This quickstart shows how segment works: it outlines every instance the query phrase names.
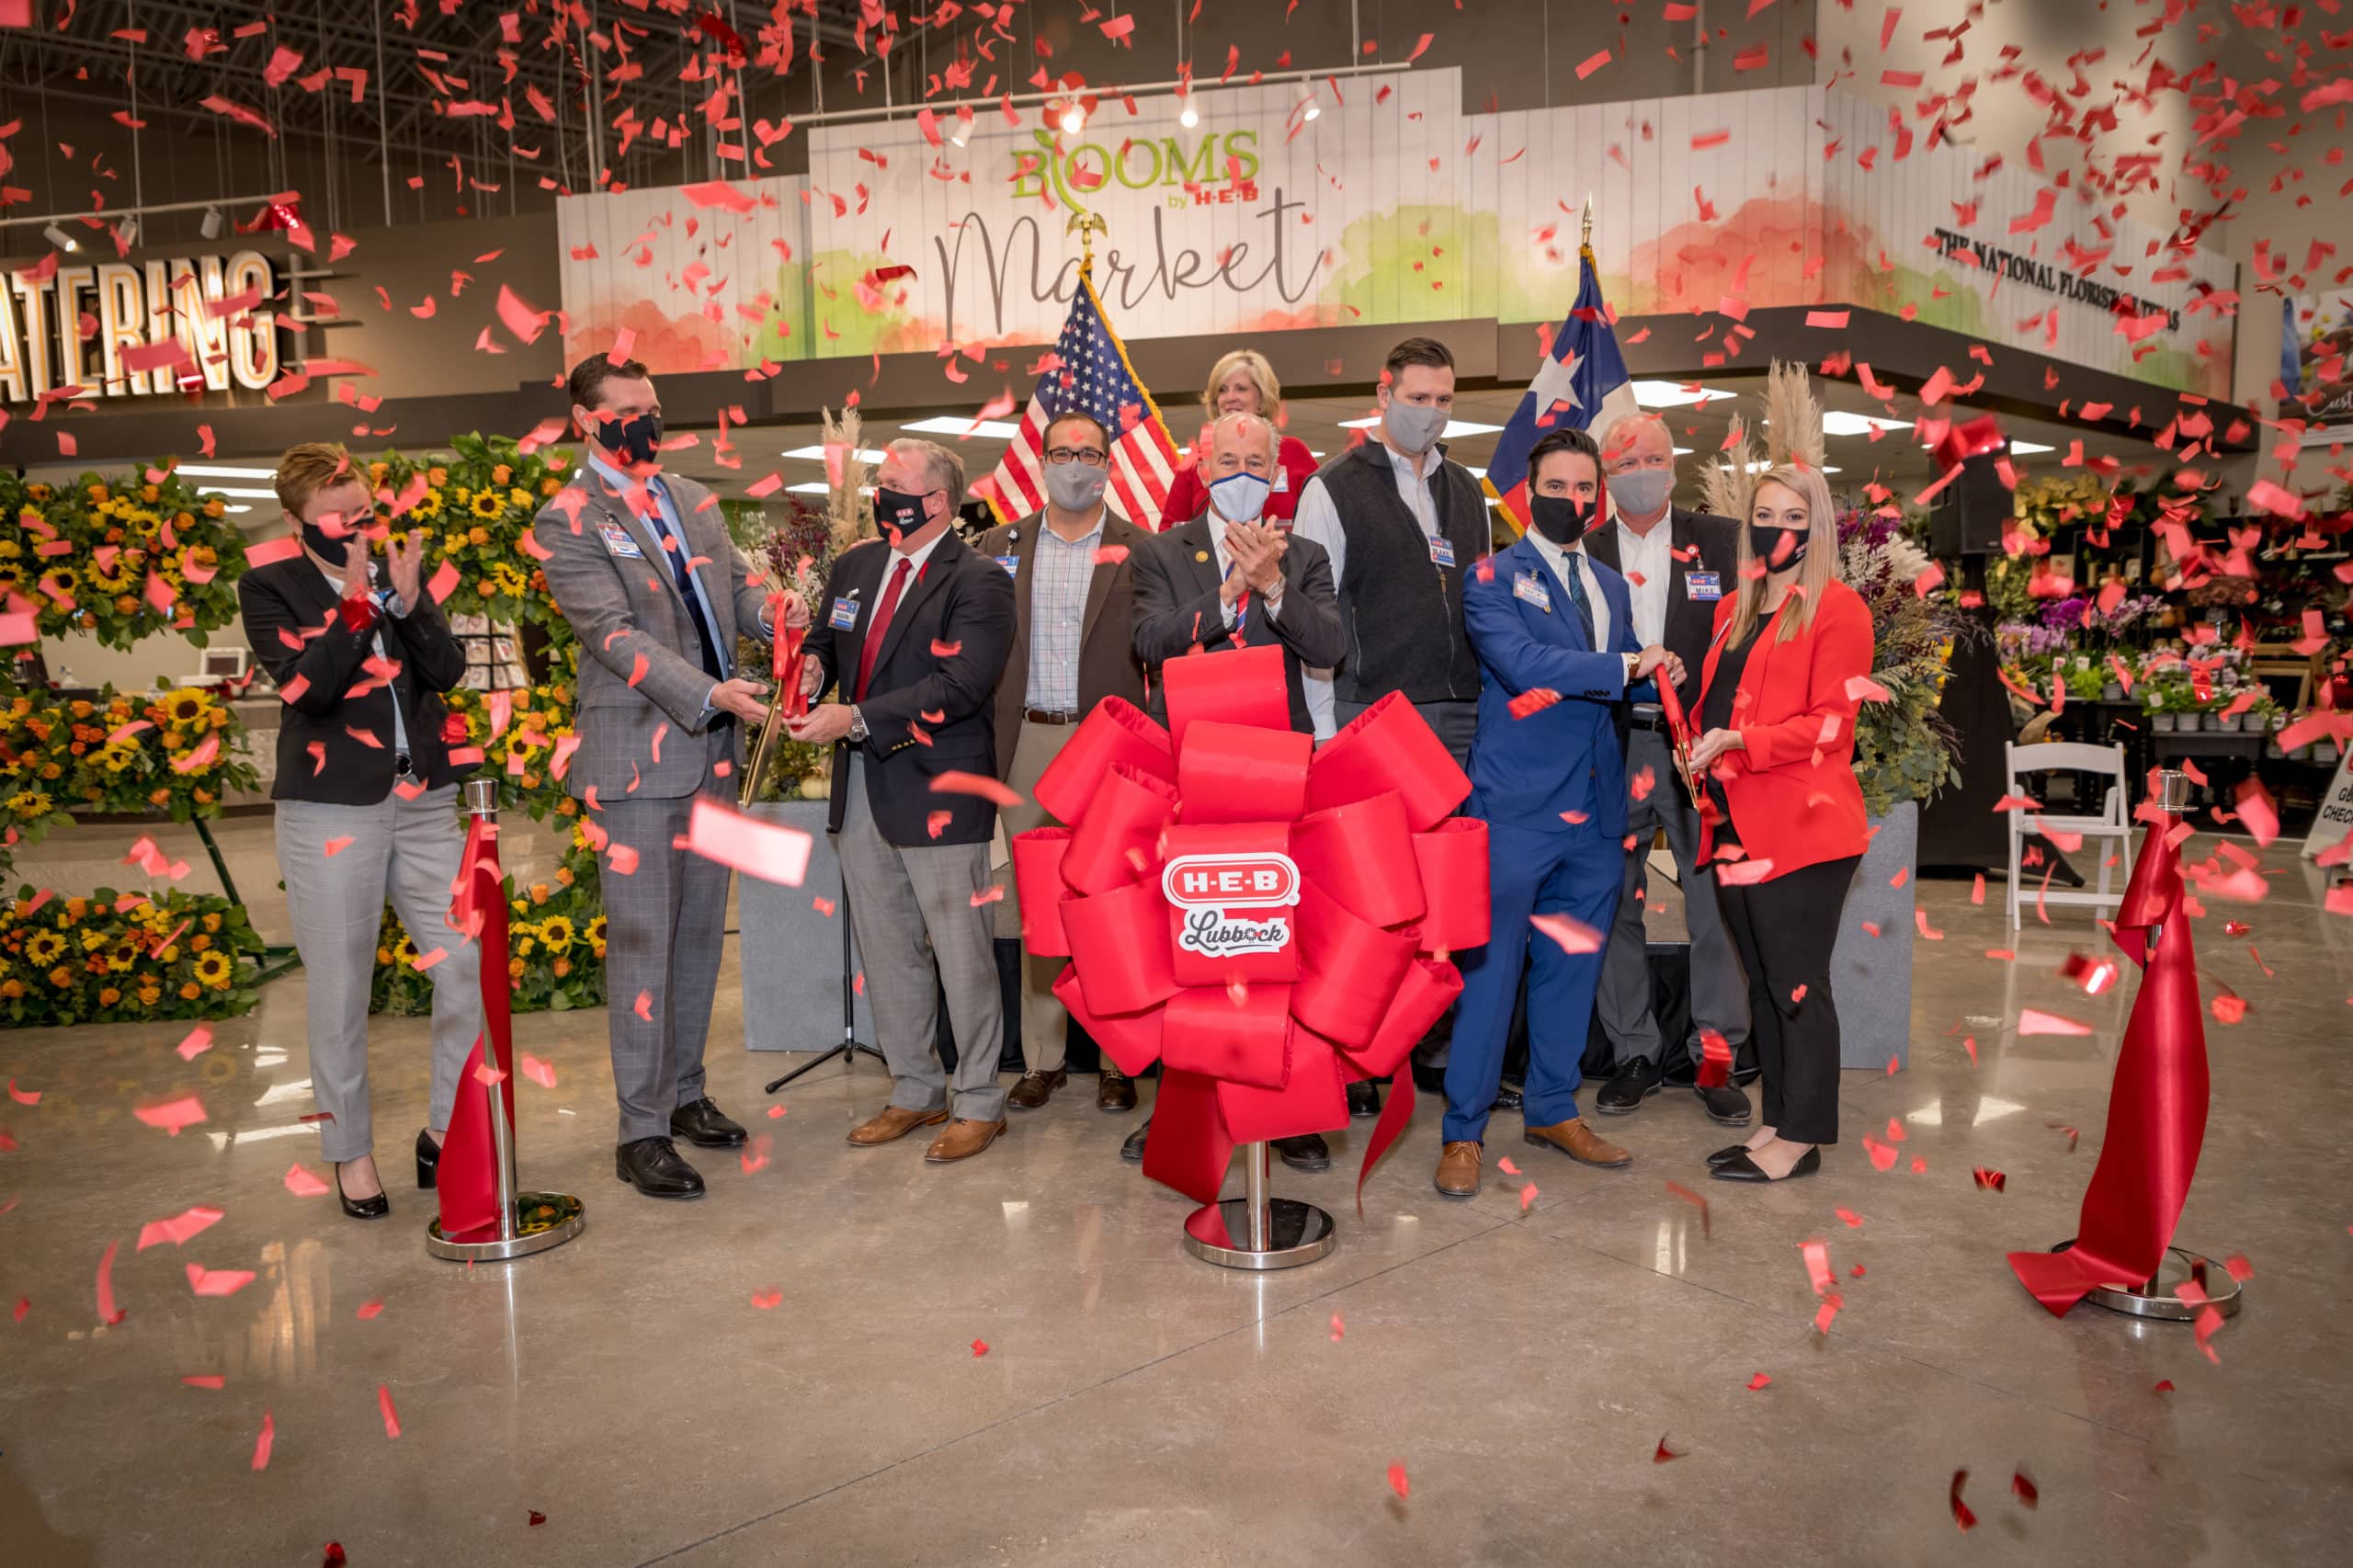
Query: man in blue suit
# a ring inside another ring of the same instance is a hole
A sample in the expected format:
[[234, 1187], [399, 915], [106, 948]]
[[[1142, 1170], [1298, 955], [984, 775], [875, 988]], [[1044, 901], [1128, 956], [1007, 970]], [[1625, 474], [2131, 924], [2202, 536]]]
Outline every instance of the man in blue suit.
[[1585, 431], [1563, 427], [1543, 437], [1529, 454], [1529, 533], [1467, 575], [1462, 597], [1468, 635], [1482, 671], [1477, 725], [1470, 757], [1472, 791], [1465, 811], [1490, 825], [1491, 940], [1457, 957], [1464, 980], [1446, 1077], [1447, 1107], [1435, 1187], [1447, 1197], [1474, 1197], [1479, 1186], [1485, 1121], [1495, 1100], [1518, 983], [1534, 939], [1527, 992], [1530, 1052], [1522, 1108], [1527, 1140], [1595, 1166], [1623, 1167], [1631, 1155], [1595, 1134], [1579, 1117], [1575, 1097], [1600, 969], [1622, 881], [1627, 813], [1624, 760], [1613, 709], [1649, 687], [1657, 668], [1680, 680], [1680, 663], [1664, 646], [1638, 647], [1625, 579], [1585, 553], [1582, 537], [1603, 520], [1599, 449]]

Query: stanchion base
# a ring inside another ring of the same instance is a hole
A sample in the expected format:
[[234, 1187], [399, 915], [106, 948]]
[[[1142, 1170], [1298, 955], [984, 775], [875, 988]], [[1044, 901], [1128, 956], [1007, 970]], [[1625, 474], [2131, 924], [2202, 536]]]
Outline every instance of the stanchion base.
[[[1268, 1271], [1298, 1267], [1319, 1260], [1334, 1249], [1337, 1240], [1332, 1216], [1316, 1206], [1291, 1199], [1268, 1199], [1270, 1248], [1260, 1253], [1239, 1244], [1222, 1245], [1201, 1237], [1189, 1223], [1182, 1239], [1186, 1250], [1198, 1258], [1221, 1267], [1256, 1271]], [[1215, 1206], [1231, 1238], [1249, 1235], [1249, 1211], [1246, 1199], [1227, 1199]]]
[[[2219, 1264], [2182, 1247], [2169, 1247], [2154, 1278], [2139, 1290], [2109, 1286], [2095, 1286], [2082, 1299], [2101, 1307], [2145, 1320], [2192, 1323], [2206, 1305], [2212, 1305], [2224, 1319], [2237, 1314], [2242, 1305], [2242, 1284]], [[2173, 1290], [2182, 1282], [2195, 1282], [2206, 1294], [2206, 1300], [2195, 1303], [2182, 1300]], [[2052, 1252], [2068, 1251], [2075, 1244], [2073, 1238], [2052, 1246]]]
[[545, 1252], [578, 1235], [585, 1225], [584, 1205], [576, 1196], [527, 1191], [517, 1195], [517, 1233], [514, 1238], [465, 1242], [449, 1240], [443, 1235], [438, 1217], [429, 1223], [426, 1242], [428, 1254], [446, 1260], [502, 1261]]

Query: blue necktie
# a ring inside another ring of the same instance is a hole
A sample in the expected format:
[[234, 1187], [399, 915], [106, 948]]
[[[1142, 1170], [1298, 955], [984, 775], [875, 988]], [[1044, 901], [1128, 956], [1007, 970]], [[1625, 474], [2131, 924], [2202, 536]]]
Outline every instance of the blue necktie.
[[1595, 645], [1595, 626], [1588, 597], [1575, 556], [1564, 552], [1563, 562], [1566, 587], [1589, 649]]
[[658, 480], [648, 482], [647, 492], [656, 502], [656, 514], [651, 520], [665, 541], [665, 552], [691, 620], [699, 637], [702, 666], [714, 681], [724, 679], [715, 632], [709, 621], [694, 583], [692, 571], [679, 534], [670, 528], [663, 505], [668, 499]]

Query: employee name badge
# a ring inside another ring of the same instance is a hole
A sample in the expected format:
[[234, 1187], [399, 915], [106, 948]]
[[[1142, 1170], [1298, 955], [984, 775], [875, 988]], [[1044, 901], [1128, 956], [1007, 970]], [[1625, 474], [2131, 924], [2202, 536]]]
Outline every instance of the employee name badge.
[[1442, 568], [1452, 568], [1456, 563], [1455, 551], [1450, 540], [1442, 535], [1430, 537], [1429, 543], [1430, 557], [1434, 563]]
[[1017, 555], [1007, 554], [994, 557], [995, 562], [1006, 572], [1009, 576], [1017, 574], [1018, 559]]
[[1687, 598], [1696, 602], [1713, 602], [1721, 599], [1722, 592], [1719, 574], [1713, 572], [1690, 571], [1686, 574]]
[[1531, 603], [1549, 615], [1551, 608], [1549, 588], [1536, 574], [1529, 573], [1515, 575], [1513, 582], [1513, 591], [1516, 597]]
[[618, 557], [643, 559], [643, 551], [624, 528], [616, 524], [604, 524], [599, 528], [609, 554]]
[[848, 631], [854, 629], [858, 619], [859, 605], [855, 597], [835, 597], [829, 612], [829, 628], [837, 631]]

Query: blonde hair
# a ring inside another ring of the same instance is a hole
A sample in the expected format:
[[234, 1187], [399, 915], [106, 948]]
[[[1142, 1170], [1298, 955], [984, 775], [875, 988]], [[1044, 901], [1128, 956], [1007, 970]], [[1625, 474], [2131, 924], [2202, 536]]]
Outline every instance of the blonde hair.
[[275, 491], [284, 511], [299, 521], [303, 508], [323, 490], [343, 483], [365, 479], [364, 472], [355, 468], [346, 448], [338, 442], [306, 442], [289, 449], [279, 458], [275, 477]]
[[1217, 394], [1223, 383], [1238, 369], [1246, 370], [1257, 389], [1260, 400], [1259, 415], [1271, 423], [1279, 415], [1281, 406], [1281, 386], [1268, 360], [1256, 350], [1245, 348], [1229, 352], [1216, 362], [1201, 400], [1204, 409], [1213, 415], [1217, 413]]
[[1788, 642], [1812, 623], [1828, 585], [1835, 580], [1838, 550], [1836, 517], [1826, 479], [1817, 468], [1785, 463], [1754, 476], [1746, 486], [1741, 509], [1737, 555], [1738, 591], [1726, 638], [1726, 646], [1736, 646], [1747, 639], [1763, 616], [1768, 573], [1752, 570], [1758, 563], [1748, 537], [1759, 493], [1767, 484], [1777, 484], [1793, 493], [1804, 503], [1809, 516], [1807, 552], [1800, 564], [1793, 592], [1800, 597], [1793, 611], [1781, 616], [1776, 641]]

